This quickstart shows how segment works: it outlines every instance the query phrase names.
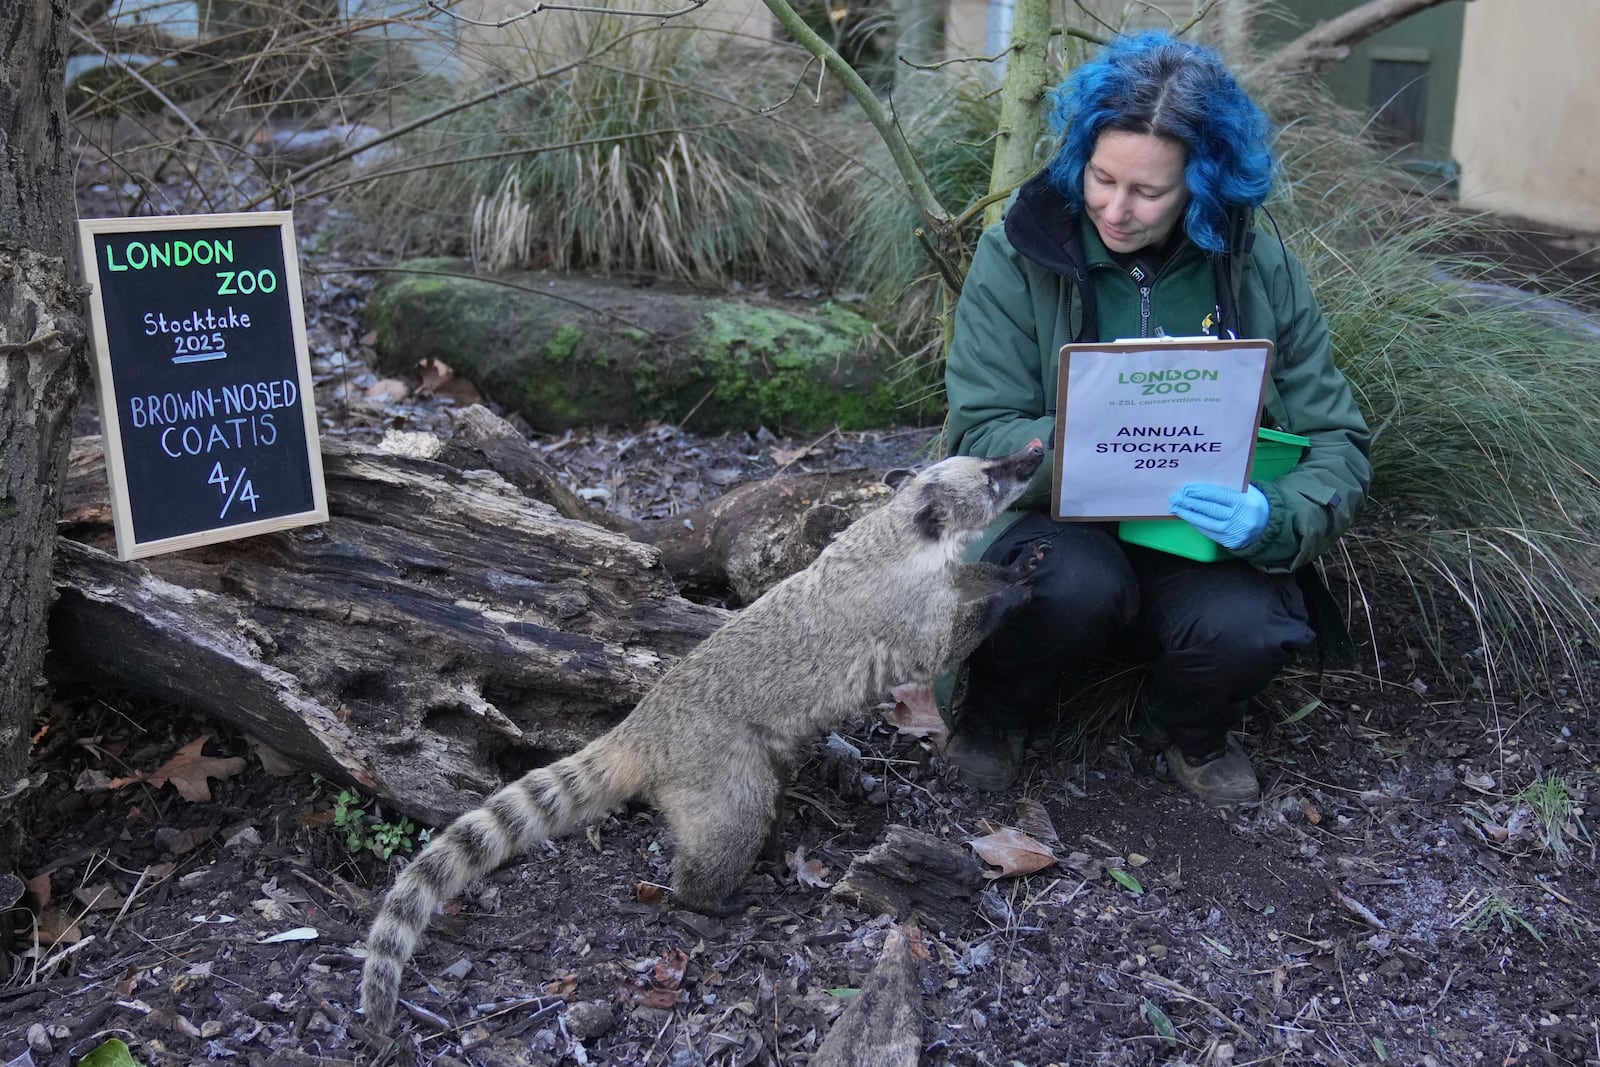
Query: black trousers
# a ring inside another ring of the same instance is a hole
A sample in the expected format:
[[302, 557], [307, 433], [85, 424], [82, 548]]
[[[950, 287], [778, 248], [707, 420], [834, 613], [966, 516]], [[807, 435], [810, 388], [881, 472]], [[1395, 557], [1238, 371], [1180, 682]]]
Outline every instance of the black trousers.
[[1217, 751], [1243, 717], [1245, 701], [1268, 684], [1293, 657], [1316, 641], [1302, 594], [1292, 574], [1266, 574], [1238, 559], [1201, 563], [1118, 541], [1112, 524], [1059, 523], [1040, 513], [1030, 513], [995, 540], [983, 559], [1006, 565], [1040, 539], [1053, 544], [1033, 577], [1033, 598], [968, 659], [969, 674], [963, 717], [971, 713], [1014, 727], [1054, 708], [1063, 673], [1081, 669], [1103, 656], [1151, 664], [1143, 712], [1191, 757]]

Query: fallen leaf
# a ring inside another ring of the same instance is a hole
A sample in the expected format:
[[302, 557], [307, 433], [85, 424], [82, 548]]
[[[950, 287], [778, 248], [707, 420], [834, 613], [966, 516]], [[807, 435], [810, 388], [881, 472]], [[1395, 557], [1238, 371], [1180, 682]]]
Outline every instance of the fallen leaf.
[[769, 453], [778, 467], [786, 467], [817, 453], [817, 449], [810, 446], [792, 449], [772, 448]]
[[671, 1010], [676, 1004], [678, 1000], [678, 991], [633, 987], [628, 995], [633, 1002], [642, 1006], [662, 1010]]
[[678, 1002], [689, 958], [681, 949], [672, 948], [667, 951], [649, 967], [648, 975], [640, 975], [626, 985], [628, 999], [642, 1006], [665, 1010], [673, 1009]]
[[36, 914], [42, 911], [48, 904], [52, 894], [51, 885], [51, 879], [49, 873], [42, 873], [27, 880], [23, 901]]
[[108, 884], [80, 887], [74, 890], [73, 896], [88, 911], [97, 911], [120, 909], [127, 900], [124, 896]]
[[77, 920], [63, 910], [53, 907], [45, 907], [38, 916], [36, 931], [39, 945], [73, 944], [83, 939], [82, 930]]
[[409, 397], [411, 391], [409, 386], [404, 382], [397, 379], [385, 378], [374, 382], [363, 391], [363, 399], [386, 403], [393, 403], [403, 401]]
[[[891, 931], [895, 932], [906, 941], [910, 954], [914, 960], [927, 961], [931, 959], [931, 953], [926, 943], [924, 935], [920, 927], [914, 924], [901, 924], [897, 923], [891, 925]], [[888, 943], [886, 939], [886, 948]]]
[[894, 706], [883, 714], [884, 720], [902, 734], [919, 738], [928, 738], [938, 751], [942, 751], [948, 735], [948, 728], [940, 714], [932, 686], [926, 683], [905, 683], [891, 689]]
[[221, 824], [210, 824], [179, 831], [170, 827], [162, 827], [153, 835], [155, 842], [172, 856], [180, 856], [192, 851], [210, 841], [219, 828]]
[[1302, 798], [1300, 801], [1300, 807], [1307, 820], [1313, 825], [1321, 824], [1322, 817], [1316, 806], [1308, 800]]
[[651, 982], [659, 988], [675, 990], [680, 987], [685, 975], [689, 958], [681, 949], [671, 948], [657, 962], [652, 973]]
[[988, 832], [985, 837], [969, 839], [968, 842], [985, 862], [1000, 868], [1000, 872], [985, 872], [986, 878], [1013, 877], [1032, 873], [1056, 862], [1057, 858], [1050, 847], [1015, 828], [998, 826], [985, 822], [979, 825]]
[[785, 859], [800, 885], [815, 889], [831, 889], [832, 883], [826, 880], [828, 869], [818, 860], [806, 858], [803, 847], [791, 853], [785, 853]]
[[105, 772], [97, 768], [87, 768], [79, 774], [74, 784], [74, 790], [81, 792], [102, 792], [110, 789], [112, 780]]
[[170, 782], [186, 800], [193, 802], [209, 802], [212, 798], [207, 778], [227, 779], [243, 770], [246, 762], [242, 757], [206, 757], [202, 750], [211, 735], [202, 735], [183, 747], [162, 766], [151, 772], [142, 772], [132, 777], [115, 779], [109, 784], [113, 789], [143, 782], [159, 787]]
[[298, 941], [314, 940], [320, 935], [316, 928], [307, 926], [292, 929], [258, 939], [257, 944], [268, 944]]
[[149, 1019], [189, 1038], [200, 1038], [200, 1030], [187, 1018], [170, 1009], [162, 1009], [151, 1012]]
[[483, 397], [472, 382], [457, 377], [452, 367], [437, 358], [428, 358], [418, 362], [416, 369], [421, 381], [419, 393], [449, 398], [461, 407], [481, 403]]
[[1032, 798], [1025, 797], [1018, 800], [1015, 807], [1015, 817], [1016, 827], [1031, 837], [1053, 848], [1060, 841], [1048, 812], [1042, 803]]
[[133, 1058], [129, 1046], [118, 1038], [109, 1038], [86, 1055], [79, 1061], [79, 1067], [139, 1067]]
[[566, 974], [548, 982], [543, 987], [543, 993], [559, 996], [565, 998], [569, 998], [575, 993], [577, 985], [577, 974]]
[[637, 902], [650, 905], [658, 905], [662, 903], [665, 895], [663, 887], [654, 883], [640, 882], [635, 885], [634, 897]]
[[1127, 871], [1116, 867], [1109, 867], [1106, 871], [1110, 877], [1135, 895], [1142, 896], [1144, 892], [1142, 885], [1137, 878]]

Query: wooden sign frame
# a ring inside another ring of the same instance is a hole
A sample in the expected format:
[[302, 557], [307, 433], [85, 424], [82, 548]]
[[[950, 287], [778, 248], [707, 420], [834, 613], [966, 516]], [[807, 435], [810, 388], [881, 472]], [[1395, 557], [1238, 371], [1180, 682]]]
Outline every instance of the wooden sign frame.
[[[1051, 515], [1059, 521], [1116, 521], [1170, 517], [1167, 495], [1190, 481], [1237, 482], [1231, 487], [1242, 490], [1247, 481], [1274, 351], [1271, 340], [1175, 337], [1067, 344], [1061, 348], [1057, 379], [1056, 446], [1052, 474]], [[1105, 374], [1114, 360], [1145, 353], [1162, 355], [1169, 366], [1153, 376], [1116, 374], [1114, 394], [1098, 395], [1079, 409], [1079, 424], [1073, 421], [1071, 388], [1073, 359], [1080, 356], [1105, 361], [1095, 368]], [[1136, 459], [1152, 464], [1149, 471], [1122, 470], [1115, 461], [1094, 459], [1102, 449], [1130, 449], [1136, 447], [1163, 451], [1164, 458]], [[1086, 463], [1083, 448], [1102, 426], [1121, 422], [1136, 434], [1126, 442], [1098, 442]], [[1068, 498], [1064, 492], [1067, 463], [1078, 462], [1077, 475], [1089, 488]], [[1212, 370], [1176, 367], [1176, 357], [1203, 359], [1214, 352], [1217, 362]], [[1236, 480], [1215, 477], [1220, 461], [1210, 457], [1221, 456], [1239, 473]], [[1169, 412], [1181, 415], [1177, 425], [1156, 428], [1147, 424]], [[1168, 434], [1180, 435], [1170, 440], [1142, 440], [1137, 434]]]
[[[292, 213], [283, 211], [78, 220], [83, 279], [89, 287], [94, 368], [118, 558], [128, 560], [327, 521], [328, 514]], [[118, 305], [116, 322], [108, 320], [107, 288], [123, 270], [148, 287], [143, 271], [159, 271], [174, 284], [159, 297], [167, 305], [139, 313], [147, 335], [132, 339], [129, 316], [139, 311]], [[176, 521], [196, 528], [172, 529], [174, 510], [133, 497], [138, 484], [181, 485], [193, 495], [179, 501], [193, 510], [197, 493], [212, 497], [207, 506], [219, 508], [216, 524]], [[265, 266], [234, 263], [232, 241], [224, 263], [220, 238], [207, 245], [204, 231], [251, 231], [276, 230], [277, 241], [260, 241], [261, 248], [281, 250], [281, 261]], [[272, 477], [292, 477], [289, 511], [271, 512], [261, 518], [230, 521], [229, 515], [260, 511], [261, 496], [244, 457], [267, 462]], [[137, 396], [136, 367], [191, 375], [171, 397], [174, 410], [157, 417], [169, 394]], [[220, 385], [224, 361], [236, 357], [248, 377], [256, 361], [268, 364], [270, 379]], [[142, 233], [179, 236], [166, 242], [125, 241], [118, 254], [116, 239]], [[150, 448], [162, 449], [160, 476], [148, 473]], [[127, 448], [143, 449], [138, 473], [131, 477]], [[178, 280], [203, 280], [207, 291], [184, 291]], [[170, 342], [180, 351], [175, 355], [161, 348]], [[106, 272], [101, 270], [100, 251], [106, 251]], [[162, 437], [144, 432], [159, 425]], [[167, 312], [186, 317], [168, 321]]]

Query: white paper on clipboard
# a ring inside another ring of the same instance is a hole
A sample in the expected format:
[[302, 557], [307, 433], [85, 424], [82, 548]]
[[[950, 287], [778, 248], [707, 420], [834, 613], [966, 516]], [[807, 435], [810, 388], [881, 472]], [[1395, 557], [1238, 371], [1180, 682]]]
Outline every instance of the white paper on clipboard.
[[1102, 521], [1169, 517], [1169, 494], [1189, 482], [1207, 482], [1242, 489], [1247, 481], [1273, 347], [1266, 339], [1171, 338], [1064, 345], [1061, 353], [1058, 386], [1056, 446], [1052, 501], [1053, 516], [1063, 520]]

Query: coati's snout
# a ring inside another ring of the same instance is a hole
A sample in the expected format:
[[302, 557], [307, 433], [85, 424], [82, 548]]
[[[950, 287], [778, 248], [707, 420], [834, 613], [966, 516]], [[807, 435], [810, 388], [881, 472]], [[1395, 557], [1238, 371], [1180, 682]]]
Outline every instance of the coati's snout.
[[905, 505], [914, 509], [916, 528], [930, 540], [953, 538], [957, 540], [969, 539], [983, 529], [1022, 495], [1044, 458], [1044, 447], [1037, 438], [1022, 449], [1008, 456], [991, 459], [968, 456], [950, 457], [936, 464], [902, 486], [901, 493]]
[[1045, 449], [1040, 439], [1036, 438], [1020, 450], [1007, 456], [989, 461], [985, 468], [986, 473], [1003, 485], [1007, 483], [1019, 483], [1023, 488], [1027, 485], [1043, 461], [1045, 454]]

